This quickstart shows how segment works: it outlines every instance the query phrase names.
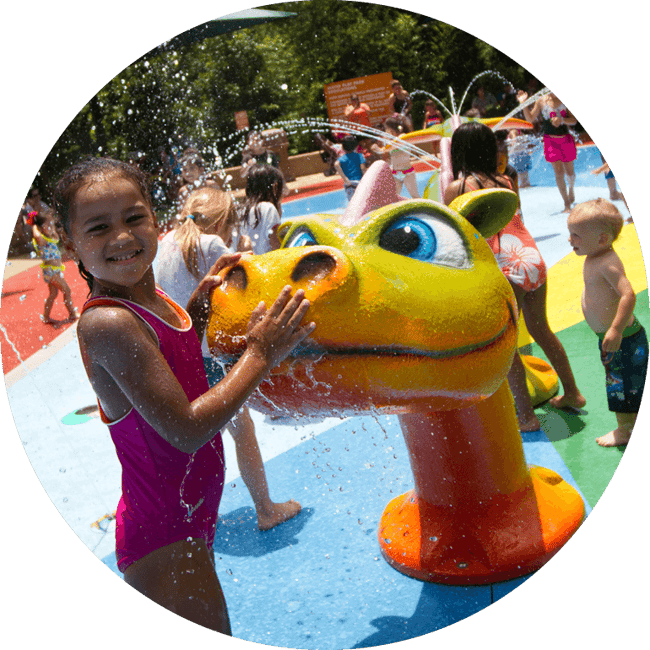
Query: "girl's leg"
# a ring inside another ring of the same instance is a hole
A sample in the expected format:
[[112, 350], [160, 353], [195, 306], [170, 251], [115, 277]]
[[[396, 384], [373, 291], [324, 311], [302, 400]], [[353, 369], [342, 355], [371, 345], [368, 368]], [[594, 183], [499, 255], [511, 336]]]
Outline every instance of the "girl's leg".
[[565, 205], [565, 212], [570, 211], [571, 204], [565, 183], [564, 172], [564, 163], [560, 161], [551, 163], [555, 176], [556, 183]]
[[[516, 351], [511, 368], [508, 374], [508, 381], [515, 403], [520, 431], [524, 432], [531, 431], [535, 431], [541, 429], [541, 424], [534, 411], [528, 389], [526, 378], [526, 372], [518, 352]], [[520, 310], [525, 293], [523, 289], [515, 284], [511, 283]]]
[[417, 184], [416, 173], [411, 173], [406, 175], [404, 183], [411, 198], [421, 198], [418, 191]]
[[564, 394], [550, 399], [550, 405], [556, 408], [563, 408], [567, 407], [582, 408], [586, 404], [586, 400], [577, 387], [567, 354], [563, 346], [551, 329], [548, 321], [546, 308], [547, 292], [547, 283], [535, 290], [525, 293], [522, 302], [522, 310], [527, 328], [532, 338], [539, 344], [557, 373], [562, 385]]
[[78, 315], [72, 301], [71, 290], [62, 274], [54, 277], [51, 282], [63, 293], [64, 299], [64, 303], [68, 311], [70, 319], [77, 318]]
[[617, 188], [617, 183], [615, 177], [611, 177], [606, 179], [610, 197], [610, 201], [619, 200], [623, 200], [623, 196], [621, 192]]
[[231, 628], [225, 599], [216, 572], [212, 553], [203, 539], [183, 540], [158, 549], [131, 565], [124, 573], [125, 582], [155, 602], [169, 610], [193, 622], [226, 635], [231, 635]]
[[282, 503], [275, 503], [270, 498], [264, 466], [259, 446], [255, 433], [255, 427], [247, 407], [243, 407], [242, 411], [229, 423], [228, 428], [235, 442], [237, 460], [241, 475], [254, 503], [257, 515], [259, 530], [268, 530], [297, 515], [301, 509], [301, 504], [293, 500]]
[[564, 162], [564, 171], [566, 176], [567, 186], [567, 192], [570, 205], [575, 201], [575, 196], [574, 189], [576, 177], [573, 162]]
[[49, 281], [48, 284], [49, 293], [44, 305], [43, 318], [44, 323], [48, 324], [53, 322], [50, 316], [52, 308], [58, 293], [58, 289], [56, 285], [53, 281]]
[[402, 185], [403, 185], [403, 181], [398, 179], [395, 175], [394, 178], [396, 185], [396, 190], [398, 195], [401, 195]]

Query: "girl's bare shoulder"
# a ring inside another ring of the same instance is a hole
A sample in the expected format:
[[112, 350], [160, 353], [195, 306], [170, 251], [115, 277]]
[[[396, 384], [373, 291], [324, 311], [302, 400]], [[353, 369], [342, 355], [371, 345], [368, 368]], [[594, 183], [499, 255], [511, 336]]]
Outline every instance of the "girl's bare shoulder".
[[122, 349], [126, 346], [136, 344], [140, 341], [151, 340], [151, 336], [145, 328], [141, 320], [127, 308], [109, 305], [91, 307], [84, 311], [79, 319], [77, 327], [77, 334], [80, 341], [88, 351], [96, 350], [102, 354], [111, 353], [118, 349]]

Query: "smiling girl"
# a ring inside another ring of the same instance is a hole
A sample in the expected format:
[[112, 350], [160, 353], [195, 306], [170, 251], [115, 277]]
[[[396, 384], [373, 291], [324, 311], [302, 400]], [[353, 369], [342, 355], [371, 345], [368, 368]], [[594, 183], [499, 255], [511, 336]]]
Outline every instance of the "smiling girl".
[[55, 198], [64, 231], [63, 237], [91, 291], [79, 321], [78, 336], [84, 366], [99, 403], [102, 420], [107, 424], [122, 466], [122, 494], [116, 515], [117, 562], [126, 582], [165, 608], [204, 626], [230, 635], [230, 624], [226, 604], [216, 572], [212, 548], [224, 479], [224, 455], [220, 432], [272, 368], [314, 329], [314, 324], [300, 325], [309, 305], [300, 291], [292, 297], [287, 286], [268, 310], [262, 302], [253, 312], [247, 330], [245, 352], [221, 382], [209, 388], [203, 364], [200, 344], [207, 322], [210, 294], [222, 282], [215, 274], [239, 260], [239, 254], [221, 257], [193, 293], [185, 311], [156, 287], [152, 265], [158, 246], [158, 229], [146, 180], [139, 170], [109, 158], [90, 158], [70, 168], [57, 184]]

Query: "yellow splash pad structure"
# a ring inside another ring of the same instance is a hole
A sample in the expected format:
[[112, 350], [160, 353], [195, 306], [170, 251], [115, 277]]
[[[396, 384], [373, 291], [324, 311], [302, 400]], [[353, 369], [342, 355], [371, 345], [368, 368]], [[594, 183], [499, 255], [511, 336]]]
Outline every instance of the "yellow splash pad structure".
[[377, 534], [384, 558], [397, 570], [419, 579], [454, 584], [482, 584], [518, 577], [539, 568], [566, 542], [583, 520], [584, 506], [579, 494], [552, 470], [527, 467], [512, 398], [506, 379], [517, 343], [517, 307], [510, 287], [484, 238], [502, 229], [517, 208], [517, 195], [502, 189], [483, 190], [464, 195], [448, 207], [430, 200], [401, 200], [387, 164], [380, 162], [371, 166], [342, 217], [323, 215], [289, 220], [280, 226], [281, 249], [259, 256], [246, 256], [222, 274], [224, 283], [214, 291], [207, 335], [211, 349], [220, 356], [235, 358], [244, 350], [246, 328], [251, 312], [262, 299], [269, 305], [285, 285], [304, 290], [311, 305], [305, 319], [318, 323], [311, 337], [263, 381], [253, 399], [255, 407], [270, 414], [279, 408], [300, 415], [350, 415], [369, 412], [397, 413], [409, 453], [416, 488], [388, 503]]

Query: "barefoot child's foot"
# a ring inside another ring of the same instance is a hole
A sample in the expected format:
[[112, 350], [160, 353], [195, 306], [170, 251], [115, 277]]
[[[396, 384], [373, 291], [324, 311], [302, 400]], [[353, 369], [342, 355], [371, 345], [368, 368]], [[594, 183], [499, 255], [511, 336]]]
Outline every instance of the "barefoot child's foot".
[[258, 526], [259, 530], [266, 531], [296, 516], [301, 510], [301, 504], [292, 499], [283, 503], [273, 503], [272, 507], [269, 511], [262, 513], [258, 510], [257, 512]]
[[518, 420], [519, 428], [521, 432], [528, 432], [537, 431], [541, 429], [541, 424], [539, 420], [536, 415], [524, 419], [518, 416]]
[[631, 437], [631, 431], [617, 428], [607, 434], [596, 439], [596, 441], [601, 447], [608, 447], [627, 445]]
[[549, 404], [554, 408], [559, 409], [571, 408], [576, 409], [582, 409], [586, 404], [586, 400], [583, 395], [579, 393], [576, 395], [569, 395], [565, 393], [564, 395], [554, 397], [549, 400]]

